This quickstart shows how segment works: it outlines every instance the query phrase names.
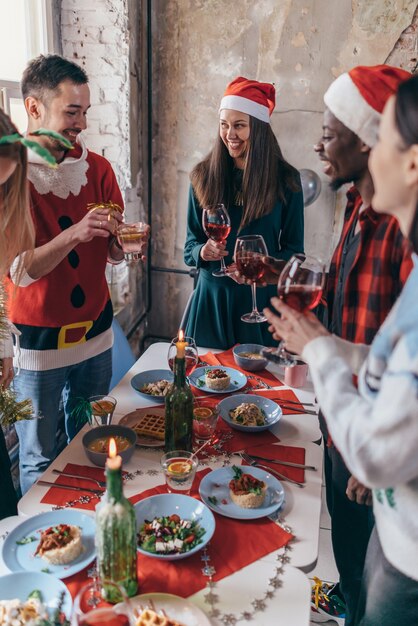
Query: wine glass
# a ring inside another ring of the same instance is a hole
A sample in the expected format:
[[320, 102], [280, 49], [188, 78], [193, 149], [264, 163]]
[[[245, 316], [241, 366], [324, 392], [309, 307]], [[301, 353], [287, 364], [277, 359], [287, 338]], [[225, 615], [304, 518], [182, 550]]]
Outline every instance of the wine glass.
[[[72, 617], [72, 626], [134, 626], [135, 620], [132, 607], [126, 593], [122, 587], [113, 582], [94, 579], [91, 582], [82, 587], [75, 598]], [[115, 605], [116, 601], [120, 603]]]
[[[186, 376], [189, 377], [196, 367], [198, 363], [198, 352], [195, 341], [192, 337], [185, 336], [182, 340], [188, 344], [185, 349], [185, 368]], [[174, 362], [177, 352], [177, 347], [176, 345], [179, 340], [178, 335], [172, 339], [170, 344], [167, 357], [169, 366], [172, 372], [174, 370]]]
[[[306, 313], [316, 307], [320, 302], [324, 286], [325, 276], [325, 264], [319, 259], [301, 254], [296, 254], [287, 262], [279, 277], [277, 289], [278, 291], [278, 296], [292, 308], [302, 313]], [[286, 351], [281, 340], [277, 349], [265, 348], [262, 351], [263, 356], [270, 360], [285, 366], [291, 367], [297, 364], [297, 356]]]
[[258, 311], [256, 297], [256, 282], [260, 280], [264, 274], [265, 270], [265, 266], [262, 260], [263, 257], [268, 255], [267, 247], [263, 238], [261, 235], [245, 235], [237, 238], [235, 246], [234, 256], [238, 271], [246, 278], [252, 281], [251, 287], [252, 291], [252, 311], [241, 316], [241, 320], [248, 323], [260, 323], [266, 321], [266, 317]]
[[136, 261], [142, 257], [143, 251], [143, 245], [147, 238], [147, 224], [143, 222], [136, 222], [134, 223], [123, 223], [119, 225], [116, 231], [117, 238], [124, 254], [124, 258], [126, 262]]
[[[227, 210], [223, 204], [219, 204], [208, 207], [203, 210], [202, 219], [202, 224], [205, 234], [211, 239], [217, 242], [222, 242], [226, 240], [231, 230], [231, 222]], [[216, 277], [220, 277], [228, 275], [228, 270], [225, 265], [224, 259], [222, 256], [220, 264], [221, 265], [220, 269], [212, 272], [212, 275]]]

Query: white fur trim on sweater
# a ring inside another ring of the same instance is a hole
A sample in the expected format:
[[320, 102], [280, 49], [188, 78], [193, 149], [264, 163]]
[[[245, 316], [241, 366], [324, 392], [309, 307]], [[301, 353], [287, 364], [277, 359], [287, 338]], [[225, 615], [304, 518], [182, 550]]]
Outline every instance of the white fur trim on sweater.
[[366, 101], [362, 96], [348, 73], [344, 73], [337, 78], [329, 87], [324, 96], [324, 102], [333, 115], [360, 138], [366, 145], [372, 148], [377, 143], [378, 131], [381, 115], [371, 106]]
[[223, 96], [219, 109], [219, 113], [222, 109], [234, 110], [248, 114], [264, 122], [270, 123], [269, 109], [265, 106], [243, 97], [234, 95]]
[[59, 198], [66, 199], [71, 192], [75, 196], [79, 195], [81, 188], [87, 184], [87, 172], [89, 165], [87, 161], [87, 148], [80, 134], [77, 136], [77, 143], [82, 147], [82, 155], [78, 158], [68, 157], [54, 169], [50, 167], [34, 153], [29, 153], [29, 158], [28, 177], [39, 194], [44, 195], [51, 192]]

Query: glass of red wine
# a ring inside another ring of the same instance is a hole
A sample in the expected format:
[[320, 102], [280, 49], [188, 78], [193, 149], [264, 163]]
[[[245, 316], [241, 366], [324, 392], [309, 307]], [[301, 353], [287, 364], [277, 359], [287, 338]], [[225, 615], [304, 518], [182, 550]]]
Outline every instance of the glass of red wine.
[[83, 586], [77, 595], [74, 602], [72, 622], [75, 626], [134, 626], [135, 620], [133, 609], [131, 604], [123, 588], [115, 583], [108, 581], [103, 582], [99, 579], [93, 579], [93, 581]]
[[[185, 356], [186, 376], [188, 377], [193, 372], [196, 367], [198, 363], [198, 352], [195, 341], [192, 337], [187, 337], [187, 336], [182, 339], [188, 344], [185, 349]], [[176, 344], [179, 340], [177, 335], [176, 337], [172, 339], [168, 352], [167, 359], [168, 357], [168, 364], [171, 370], [174, 371], [174, 360], [177, 353], [177, 349]]]
[[[231, 222], [227, 210], [223, 204], [219, 204], [208, 207], [203, 210], [202, 221], [203, 230], [208, 237], [209, 238], [217, 242], [224, 242], [227, 238], [231, 230]], [[228, 275], [228, 270], [225, 265], [224, 258], [221, 258], [220, 269], [212, 271], [212, 275], [216, 277], [220, 277]]]
[[258, 311], [256, 297], [256, 282], [260, 280], [263, 276], [266, 268], [263, 262], [262, 258], [268, 255], [267, 247], [263, 238], [261, 235], [245, 235], [237, 238], [235, 246], [234, 256], [238, 272], [248, 279], [252, 281], [251, 287], [252, 291], [252, 311], [241, 316], [241, 320], [248, 323], [260, 323], [266, 321], [266, 317]]
[[[315, 308], [320, 302], [324, 286], [325, 276], [325, 264], [319, 259], [301, 254], [296, 254], [287, 262], [279, 277], [277, 289], [279, 297], [287, 304], [294, 309], [302, 313], [306, 313]], [[297, 356], [285, 350], [282, 340], [277, 349], [266, 348], [261, 352], [266, 358], [279, 364], [289, 367], [297, 364]]]

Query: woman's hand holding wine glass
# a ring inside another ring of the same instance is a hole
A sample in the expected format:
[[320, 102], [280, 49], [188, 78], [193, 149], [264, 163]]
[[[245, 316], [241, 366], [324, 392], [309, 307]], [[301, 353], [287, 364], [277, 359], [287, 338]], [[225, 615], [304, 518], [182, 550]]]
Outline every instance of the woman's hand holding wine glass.
[[225, 248], [227, 238], [231, 229], [230, 219], [225, 207], [222, 203], [214, 206], [208, 207], [203, 210], [202, 219], [202, 226], [205, 233], [208, 237], [208, 242], [202, 248], [200, 254], [203, 260], [208, 261], [221, 261], [221, 265], [220, 269], [212, 272], [212, 275], [218, 277], [227, 276], [229, 272], [225, 265], [224, 258], [229, 255]]
[[305, 342], [310, 335], [309, 328], [315, 327], [314, 335], [324, 334], [319, 328], [327, 332], [314, 316], [307, 314], [318, 305], [321, 299], [325, 277], [325, 266], [323, 262], [317, 259], [303, 255], [294, 255], [287, 263], [280, 275], [278, 282], [278, 295], [280, 299], [272, 298], [272, 303], [283, 317], [279, 317], [266, 308], [264, 312], [271, 325], [269, 330], [274, 333], [275, 338], [281, 339], [277, 350], [265, 349], [262, 354], [270, 360], [286, 366], [293, 366], [296, 362], [294, 356], [285, 349], [284, 342], [289, 350], [296, 349], [299, 354], [304, 346], [303, 341], [295, 342], [289, 338], [297, 335], [296, 326], [302, 338], [306, 333]]

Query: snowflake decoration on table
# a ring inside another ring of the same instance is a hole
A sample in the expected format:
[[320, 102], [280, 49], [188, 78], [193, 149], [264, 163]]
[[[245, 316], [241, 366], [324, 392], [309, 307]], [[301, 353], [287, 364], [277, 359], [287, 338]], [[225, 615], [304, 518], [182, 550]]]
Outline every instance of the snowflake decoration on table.
[[257, 612], [264, 612], [267, 607], [267, 600], [273, 600], [276, 590], [282, 587], [283, 583], [280, 578], [283, 573], [284, 564], [290, 562], [287, 553], [290, 549], [289, 544], [285, 545], [282, 552], [275, 559], [280, 563], [275, 569], [276, 574], [268, 580], [267, 587], [271, 587], [266, 590], [263, 597], [253, 599], [250, 604], [254, 609], [245, 611], [238, 615], [231, 613], [222, 614], [220, 610], [216, 606], [219, 602], [219, 597], [213, 590], [215, 586], [213, 576], [216, 572], [216, 568], [209, 564], [211, 560], [209, 551], [210, 545], [208, 544], [204, 549], [201, 559], [205, 564], [201, 571], [207, 578], [206, 589], [207, 591], [203, 597], [206, 604], [210, 605], [210, 616], [216, 618], [225, 626], [234, 625], [241, 621], [250, 621], [256, 618]]
[[158, 470], [154, 469], [150, 469], [148, 470], [147, 470], [146, 474], [150, 476], [156, 476], [160, 474], [160, 472]]
[[0, 541], [1, 541], [5, 540], [9, 533], [9, 531], [4, 531], [6, 532], [1, 535], [0, 536]]

